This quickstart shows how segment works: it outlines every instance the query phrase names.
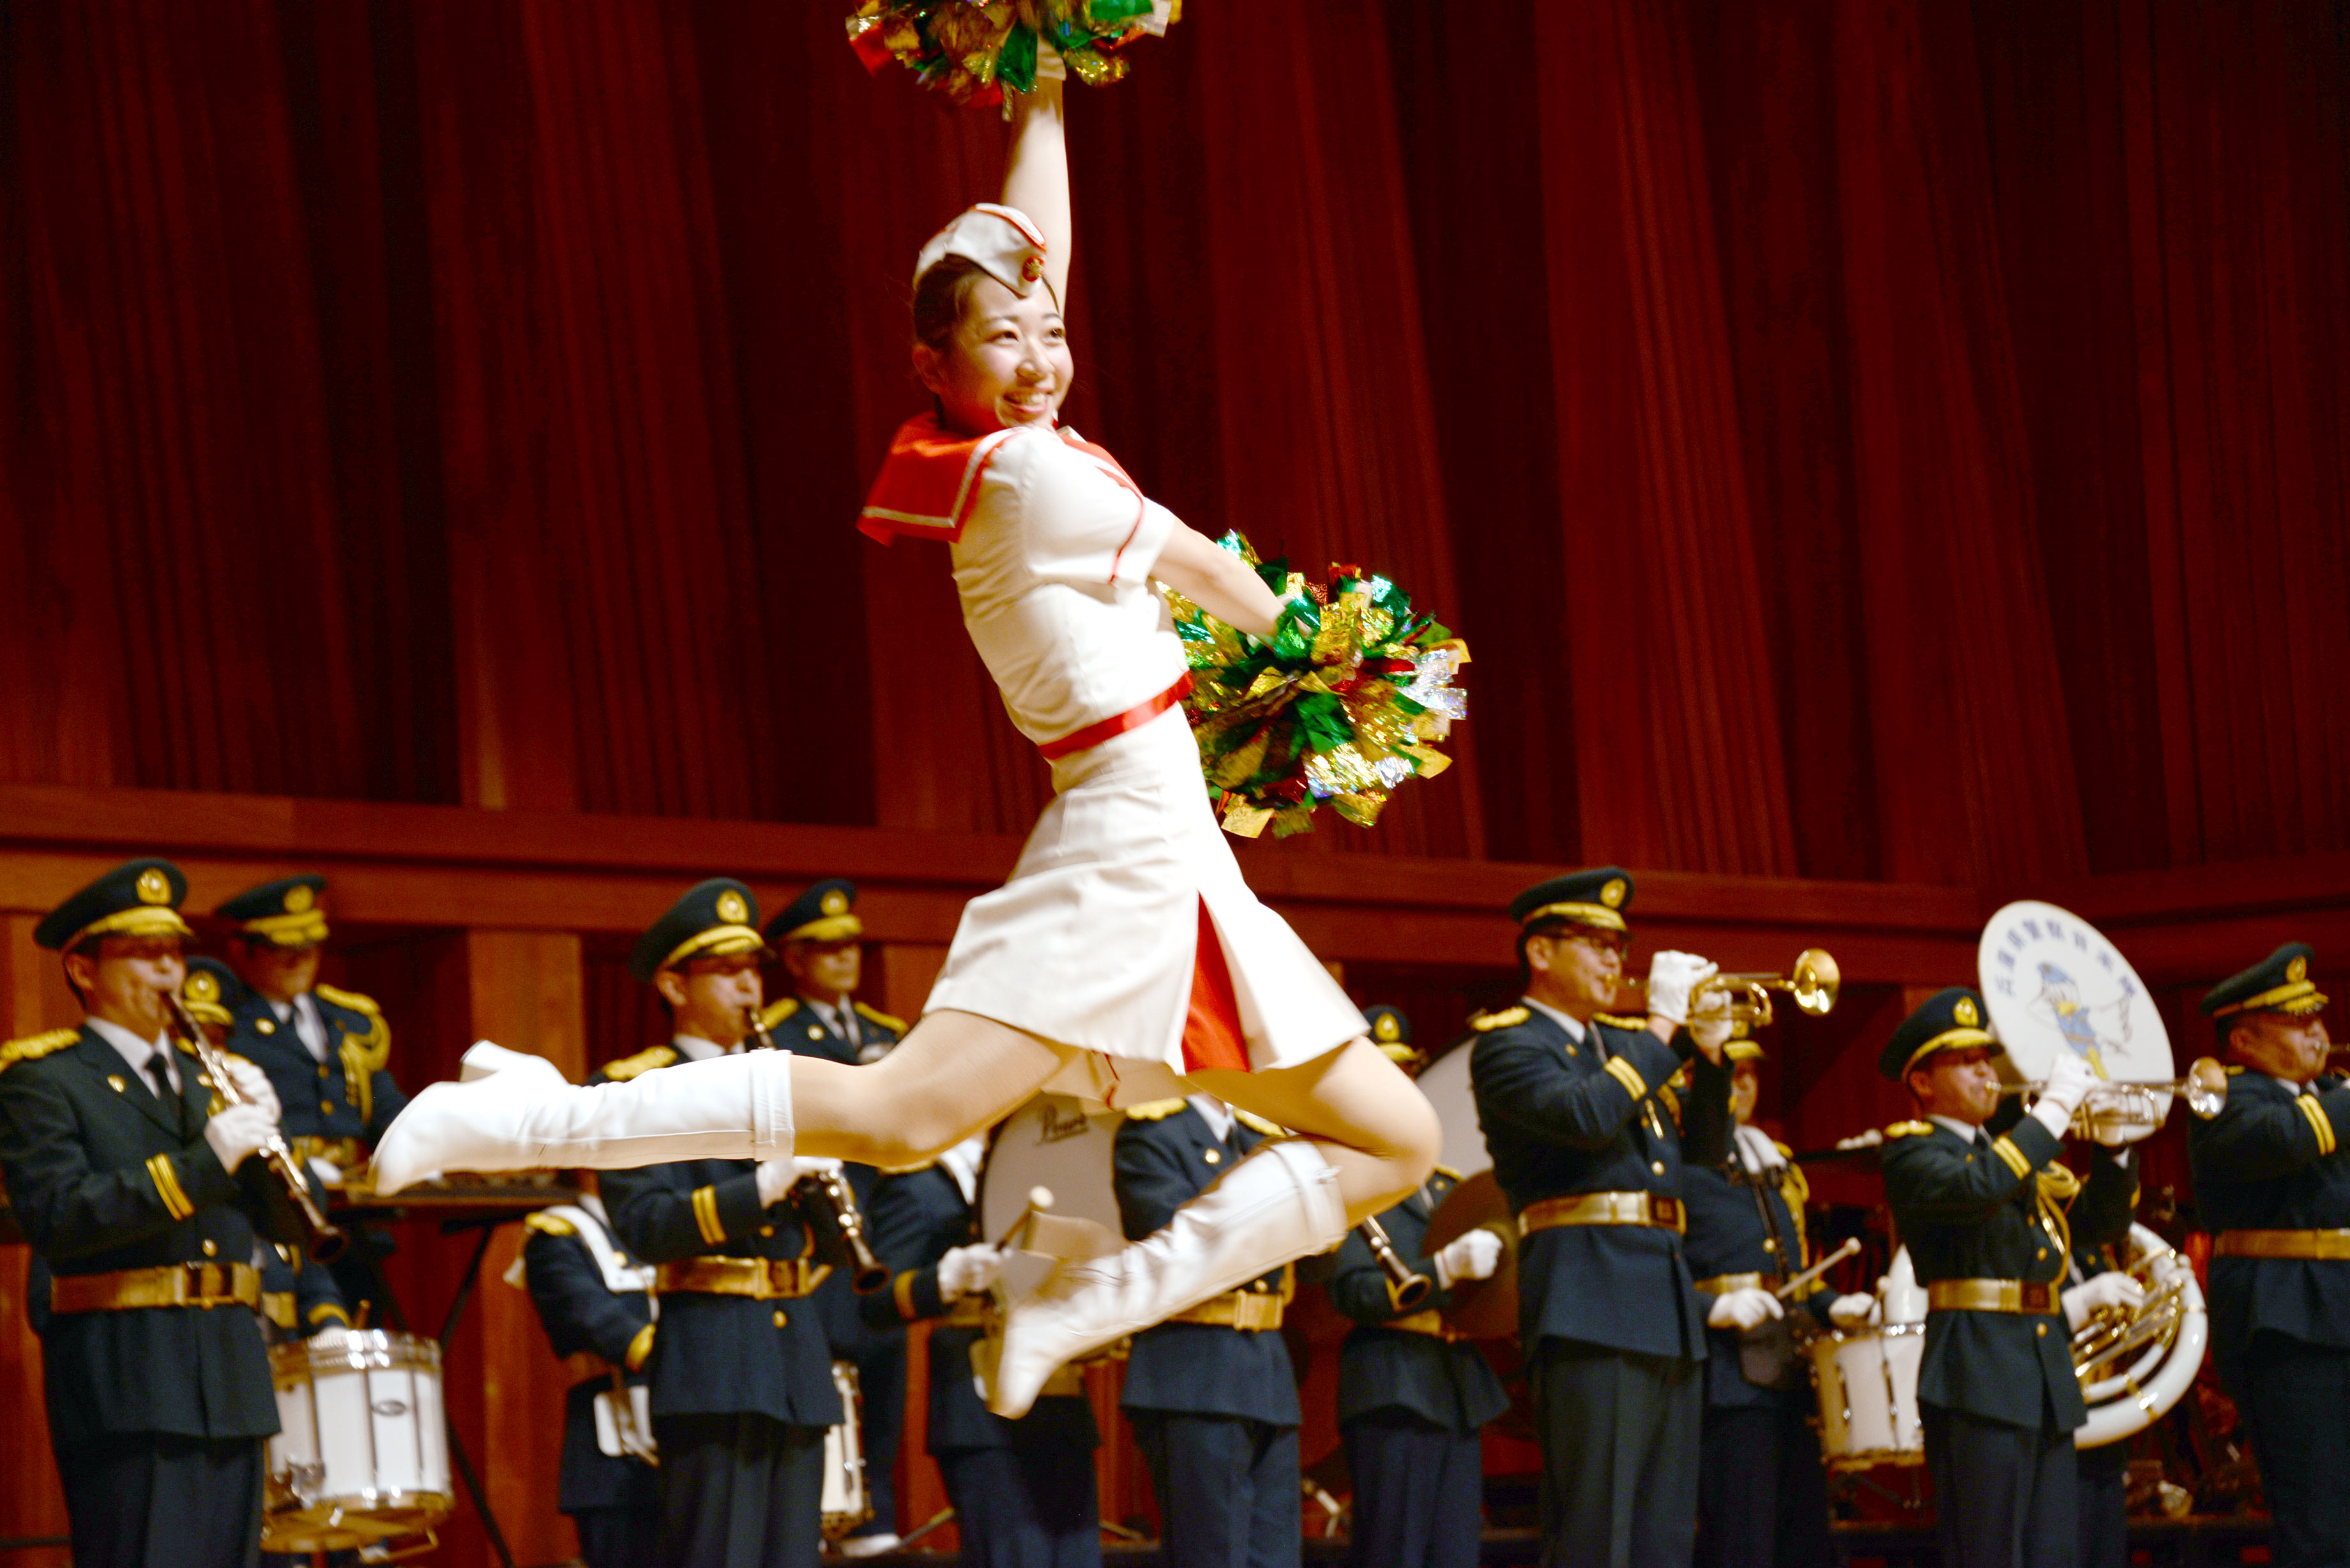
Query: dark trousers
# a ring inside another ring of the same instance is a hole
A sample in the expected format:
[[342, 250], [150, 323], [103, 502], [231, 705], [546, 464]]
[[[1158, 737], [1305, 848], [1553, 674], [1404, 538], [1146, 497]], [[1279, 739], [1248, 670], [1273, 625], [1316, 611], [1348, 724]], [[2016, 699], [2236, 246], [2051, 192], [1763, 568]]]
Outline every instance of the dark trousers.
[[660, 1559], [671, 1568], [816, 1568], [820, 1552], [824, 1428], [788, 1425], [755, 1413], [654, 1417], [654, 1434], [660, 1458], [659, 1481], [662, 1515]]
[[581, 1560], [587, 1568], [661, 1568], [660, 1543], [662, 1518], [657, 1510], [638, 1508], [583, 1509], [570, 1515], [579, 1541]]
[[1682, 1568], [1693, 1559], [1702, 1407], [1701, 1364], [1545, 1337], [1539, 1344], [1534, 1371], [1537, 1434], [1544, 1454], [1540, 1509], [1545, 1568]]
[[1010, 1447], [944, 1449], [934, 1454], [957, 1517], [962, 1568], [1099, 1568], [1102, 1559], [1094, 1458], [1090, 1448], [1050, 1439], [1021, 1441]]
[[905, 1338], [893, 1334], [881, 1345], [861, 1349], [855, 1357], [860, 1398], [859, 1434], [866, 1496], [873, 1512], [870, 1521], [851, 1533], [856, 1535], [897, 1534], [898, 1523], [894, 1490], [894, 1472], [904, 1425], [907, 1379]]
[[75, 1568], [249, 1568], [257, 1562], [262, 1508], [263, 1438], [207, 1439], [159, 1434], [125, 1434], [58, 1446], [56, 1455], [65, 1495]]
[[1347, 1560], [1353, 1568], [1474, 1568], [1479, 1562], [1482, 1516], [1482, 1445], [1477, 1432], [1460, 1434], [1399, 1407], [1387, 1407], [1347, 1420], [1341, 1428], [1353, 1485], [1353, 1531]]
[[2126, 1440], [2076, 1451], [2078, 1539], [2079, 1542], [2077, 1568], [2130, 1568], [2127, 1535], [2127, 1471], [2130, 1444]]
[[1925, 1453], [1936, 1496], [1937, 1535], [1944, 1568], [2074, 1568], [2079, 1543], [2077, 1464], [2071, 1432], [2054, 1430], [2053, 1418], [2031, 1428], [1920, 1402]]
[[1298, 1568], [1303, 1553], [1297, 1428], [1243, 1418], [1145, 1410], [1127, 1411], [1147, 1464], [1162, 1518], [1162, 1561], [1167, 1568]]
[[1766, 1405], [1707, 1407], [1703, 1413], [1696, 1558], [1698, 1568], [1789, 1568], [1835, 1562], [1830, 1532], [1825, 1465], [1807, 1398], [1776, 1396]]
[[2272, 1517], [2272, 1549], [2275, 1568], [2313, 1568], [2350, 1563], [2350, 1353], [2268, 1333], [2255, 1334], [2249, 1353], [2220, 1365], [2248, 1427]]

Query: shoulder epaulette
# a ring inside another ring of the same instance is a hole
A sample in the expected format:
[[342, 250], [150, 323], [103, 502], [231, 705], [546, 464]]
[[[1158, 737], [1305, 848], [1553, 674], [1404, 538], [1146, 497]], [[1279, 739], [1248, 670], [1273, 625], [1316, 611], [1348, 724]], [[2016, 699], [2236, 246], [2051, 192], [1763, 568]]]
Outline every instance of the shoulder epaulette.
[[1648, 1028], [1648, 1019], [1644, 1016], [1618, 1015], [1605, 1013], [1594, 1013], [1593, 1022], [1619, 1029], [1634, 1032], [1645, 1032]]
[[317, 984], [314, 988], [317, 995], [336, 1004], [376, 1017], [380, 1017], [380, 1008], [374, 999], [360, 993], [345, 991], [324, 984]]
[[2233, 1076], [2239, 1075], [2245, 1072], [2245, 1067], [2240, 1064], [2232, 1064], [2225, 1066], [2224, 1070], [2227, 1075]]
[[1458, 1170], [1438, 1163], [1433, 1168], [1434, 1174], [1445, 1178], [1457, 1183], [1463, 1179], [1461, 1173]]
[[1513, 1026], [1525, 1022], [1532, 1016], [1530, 1011], [1523, 1006], [1513, 1006], [1498, 1012], [1480, 1013], [1470, 1020], [1470, 1027], [1476, 1032], [1483, 1033]]
[[626, 1082], [647, 1071], [668, 1065], [678, 1059], [679, 1054], [672, 1046], [658, 1045], [635, 1054], [608, 1064], [603, 1069], [604, 1075], [612, 1082]]
[[763, 1026], [771, 1029], [777, 1024], [789, 1019], [800, 1010], [801, 1004], [797, 997], [786, 997], [772, 1004], [761, 1012], [760, 1020]]
[[1287, 1136], [1289, 1130], [1280, 1125], [1244, 1110], [1234, 1107], [1233, 1111], [1236, 1119], [1243, 1125], [1264, 1136], [1276, 1137]]
[[77, 1029], [67, 1028], [55, 1030], [0, 1044], [0, 1072], [17, 1062], [40, 1059], [73, 1044], [78, 1040], [80, 1032]]
[[1164, 1119], [1186, 1108], [1188, 1102], [1183, 1097], [1173, 1098], [1142, 1103], [1124, 1109], [1128, 1119], [1146, 1121], [1156, 1121]]
[[1933, 1131], [1933, 1124], [1921, 1120], [1907, 1120], [1889, 1125], [1885, 1129], [1885, 1136], [1888, 1138], [1903, 1137], [1925, 1134]]
[[1773, 1139], [1773, 1146], [1782, 1156], [1792, 1160], [1794, 1151], [1790, 1146], [1783, 1142]]
[[904, 1021], [859, 1002], [852, 1004], [857, 1014], [901, 1036], [907, 1033], [908, 1025]]
[[527, 1216], [525, 1221], [527, 1230], [552, 1236], [572, 1236], [577, 1234], [577, 1229], [571, 1222], [556, 1216], [543, 1212], [536, 1212]]

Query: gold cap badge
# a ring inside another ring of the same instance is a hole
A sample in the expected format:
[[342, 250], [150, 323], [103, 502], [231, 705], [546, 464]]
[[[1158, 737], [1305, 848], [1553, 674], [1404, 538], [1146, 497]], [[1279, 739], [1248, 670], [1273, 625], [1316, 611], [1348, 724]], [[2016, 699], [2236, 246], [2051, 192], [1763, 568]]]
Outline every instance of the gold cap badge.
[[714, 909], [719, 919], [729, 923], [740, 924], [745, 922], [748, 917], [748, 908], [742, 895], [731, 888], [722, 892], [715, 902]]
[[1621, 878], [1614, 878], [1607, 882], [1601, 890], [1600, 897], [1602, 903], [1611, 909], [1618, 908], [1623, 902], [1627, 890], [1625, 881]]
[[848, 900], [845, 892], [837, 888], [827, 891], [821, 897], [820, 907], [823, 914], [827, 916], [837, 916], [846, 912], [848, 907]]
[[2288, 981], [2292, 982], [2300, 982], [2306, 978], [2307, 966], [2306, 958], [2296, 956], [2289, 961], [2286, 973]]
[[169, 881], [161, 870], [151, 867], [140, 873], [135, 884], [136, 895], [143, 904], [161, 905], [169, 903], [171, 895]]
[[315, 893], [307, 884], [296, 884], [286, 891], [284, 902], [286, 911], [291, 913], [305, 913], [311, 909], [315, 903]]
[[191, 1002], [211, 1002], [218, 1001], [219, 992], [217, 978], [208, 971], [197, 970], [188, 975], [182, 988], [184, 998]]
[[1390, 1013], [1382, 1013], [1375, 1023], [1374, 1036], [1377, 1041], [1384, 1043], [1398, 1041], [1401, 1035], [1397, 1019]]
[[1980, 1013], [1971, 997], [1960, 997], [1953, 1008], [1953, 1020], [1960, 1025], [1970, 1028], [1978, 1026], [1980, 1023]]

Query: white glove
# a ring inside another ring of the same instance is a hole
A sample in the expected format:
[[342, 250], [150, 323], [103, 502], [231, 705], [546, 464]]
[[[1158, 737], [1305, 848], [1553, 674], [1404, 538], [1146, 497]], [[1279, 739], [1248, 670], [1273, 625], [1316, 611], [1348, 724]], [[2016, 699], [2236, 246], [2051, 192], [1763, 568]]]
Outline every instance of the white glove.
[[232, 1105], [209, 1118], [203, 1128], [203, 1137], [225, 1170], [234, 1171], [243, 1161], [269, 1142], [278, 1127], [275, 1117], [258, 1105]]
[[1877, 1308], [1877, 1297], [1866, 1293], [1840, 1294], [1830, 1305], [1828, 1311], [1831, 1323], [1841, 1329], [1855, 1329], [1866, 1326], [1873, 1319]]
[[331, 1189], [340, 1186], [343, 1179], [343, 1172], [337, 1165], [320, 1157], [312, 1156], [307, 1162], [310, 1174], [321, 1186]]
[[1665, 950], [1653, 957], [1647, 985], [1649, 1015], [1661, 1018], [1677, 1026], [1686, 1024], [1691, 989], [1718, 971], [1719, 966], [1697, 955]]
[[282, 1120], [282, 1106], [266, 1074], [256, 1064], [242, 1057], [231, 1055], [225, 1058], [229, 1075], [236, 1090], [247, 1101], [265, 1109], [273, 1124]]
[[836, 1158], [794, 1157], [761, 1161], [756, 1171], [757, 1189], [762, 1208], [780, 1201], [799, 1180], [808, 1176], [839, 1171], [843, 1163]]
[[1742, 1331], [1750, 1330], [1766, 1321], [1782, 1317], [1784, 1308], [1769, 1292], [1752, 1287], [1733, 1290], [1716, 1297], [1708, 1315], [1708, 1325], [1714, 1328], [1735, 1328]]
[[2064, 1137], [2075, 1112], [2094, 1085], [2101, 1081], [2084, 1058], [2068, 1050], [2059, 1052], [2043, 1092], [2033, 1106], [2031, 1115], [2056, 1137]]
[[1448, 1289], [1460, 1281], [1490, 1279], [1498, 1267], [1503, 1249], [1500, 1235], [1482, 1228], [1467, 1231], [1440, 1251], [1433, 1261], [1439, 1287]]
[[2169, 1251], [2158, 1256], [2153, 1262], [2151, 1271], [2157, 1285], [2165, 1288], [2177, 1286], [2192, 1278], [2192, 1270], [2186, 1259], [2176, 1251]]
[[1725, 990], [1717, 988], [1704, 993], [1700, 1004], [1690, 1014], [1686, 1023], [1694, 1042], [1711, 1062], [1720, 1063], [1720, 1048], [1731, 1038], [1734, 1024], [1731, 996]]
[[941, 1295], [949, 1301], [992, 1287], [1001, 1271], [1002, 1256], [993, 1245], [976, 1244], [949, 1250], [939, 1262], [937, 1276]]
[[2132, 1276], [2117, 1272], [2106, 1272], [2062, 1293], [2061, 1302], [2069, 1325], [2076, 1332], [2096, 1309], [2110, 1306], [2137, 1306], [2145, 1300], [2145, 1291]]

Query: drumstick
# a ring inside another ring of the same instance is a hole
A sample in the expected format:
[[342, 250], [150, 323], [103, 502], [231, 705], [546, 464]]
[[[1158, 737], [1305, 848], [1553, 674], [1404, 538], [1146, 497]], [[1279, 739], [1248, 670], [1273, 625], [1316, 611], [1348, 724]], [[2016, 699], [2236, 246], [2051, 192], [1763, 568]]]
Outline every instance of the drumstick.
[[1790, 1280], [1774, 1293], [1775, 1299], [1787, 1300], [1794, 1292], [1819, 1278], [1834, 1266], [1859, 1251], [1862, 1244], [1859, 1238], [1847, 1238], [1841, 1247], [1812, 1267]]
[[1052, 1210], [1055, 1198], [1048, 1188], [1039, 1185], [1031, 1189], [1028, 1195], [1028, 1205], [995, 1244], [999, 1251], [1010, 1246], [1014, 1236], [1039, 1212]]

